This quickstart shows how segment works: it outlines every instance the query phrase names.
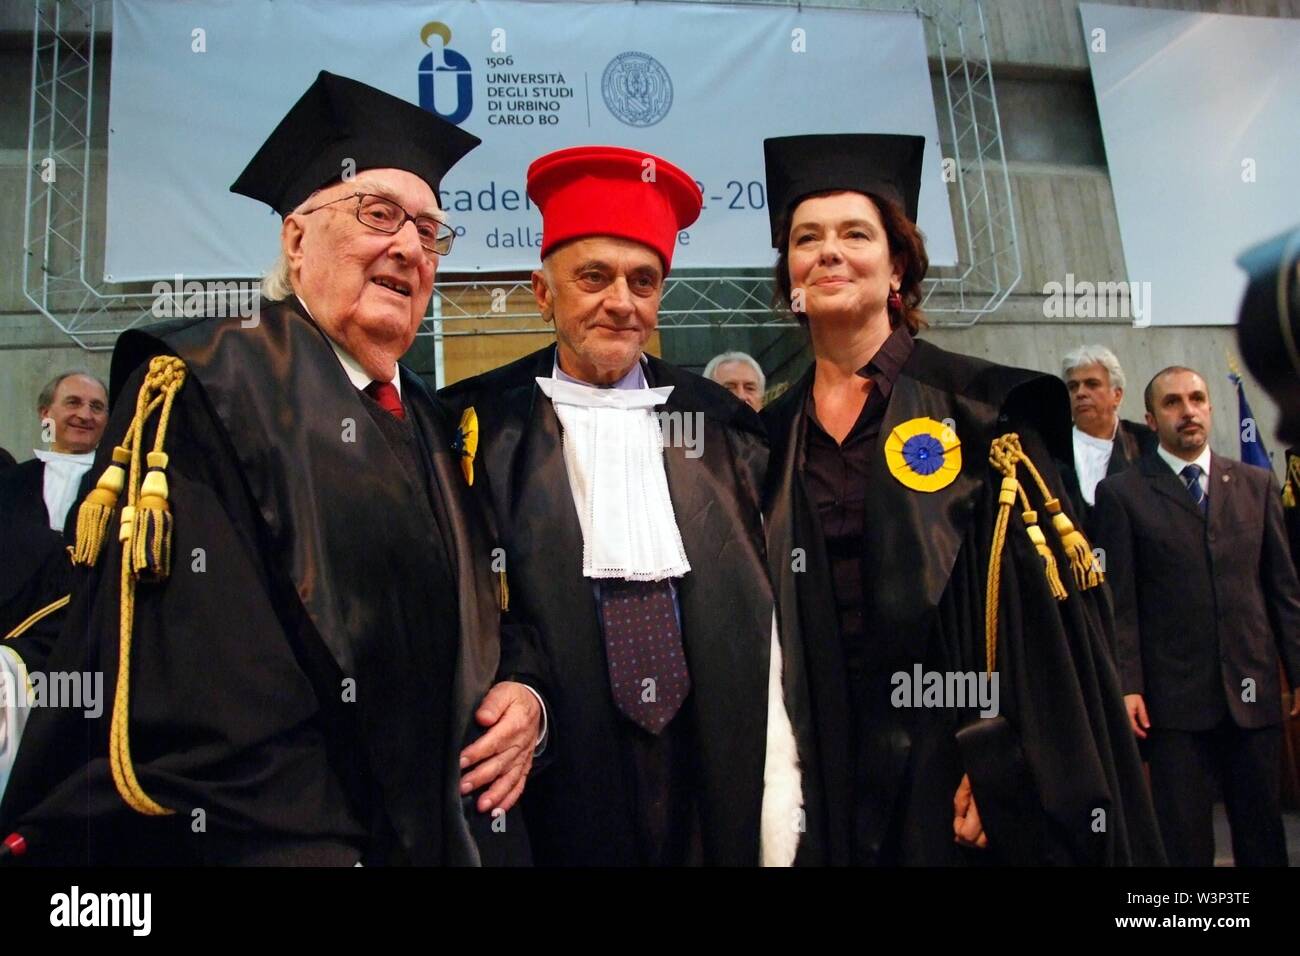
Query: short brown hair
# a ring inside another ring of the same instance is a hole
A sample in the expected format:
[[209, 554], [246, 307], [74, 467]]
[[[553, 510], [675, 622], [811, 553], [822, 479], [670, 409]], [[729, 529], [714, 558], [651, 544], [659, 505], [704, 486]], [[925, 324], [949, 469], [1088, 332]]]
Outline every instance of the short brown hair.
[[[892, 258], [902, 262], [902, 274], [899, 291], [904, 306], [900, 313], [890, 309], [891, 328], [903, 322], [913, 335], [928, 324], [919, 305], [922, 298], [921, 284], [928, 270], [929, 262], [923, 235], [897, 202], [871, 193], [864, 193], [877, 207], [884, 226]], [[799, 203], [806, 199], [852, 190], [830, 190], [802, 196], [782, 215], [778, 227], [778, 256], [775, 267], [776, 306], [793, 312], [800, 324], [807, 325], [807, 314], [791, 310], [792, 290], [789, 273], [788, 238], [792, 216]]]
[[1198, 376], [1206, 386], [1207, 398], [1208, 396], [1208, 385], [1202, 375], [1194, 369], [1179, 365], [1174, 365], [1165, 368], [1156, 373], [1149, 381], [1144, 391], [1144, 403], [1147, 412], [1154, 414], [1155, 396], [1155, 387], [1158, 380], [1167, 375], [1177, 373], [1188, 373]]

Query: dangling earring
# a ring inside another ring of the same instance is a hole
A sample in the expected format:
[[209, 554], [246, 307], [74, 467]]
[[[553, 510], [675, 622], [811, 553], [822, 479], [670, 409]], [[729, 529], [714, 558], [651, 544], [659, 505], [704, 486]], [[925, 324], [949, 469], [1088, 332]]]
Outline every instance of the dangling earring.
[[903, 309], [903, 302], [899, 290], [891, 290], [887, 298], [887, 305], [889, 310], [902, 313]]

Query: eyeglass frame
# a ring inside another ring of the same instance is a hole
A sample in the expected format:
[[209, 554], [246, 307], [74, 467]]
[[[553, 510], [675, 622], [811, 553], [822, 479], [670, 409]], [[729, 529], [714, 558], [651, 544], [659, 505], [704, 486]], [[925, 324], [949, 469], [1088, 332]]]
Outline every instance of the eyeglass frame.
[[[344, 201], [357, 198], [358, 202], [354, 215], [359, 223], [382, 234], [389, 235], [397, 235], [408, 221], [416, 223], [418, 236], [418, 219], [426, 219], [435, 223], [441, 229], [447, 230], [445, 251], [439, 252], [436, 248], [430, 249], [420, 242], [421, 247], [427, 254], [444, 256], [449, 254], [454, 243], [455, 229], [447, 222], [428, 215], [413, 216], [399, 203], [390, 197], [375, 193], [356, 192], [295, 214], [307, 215]], [[361, 213], [364, 198], [372, 198], [385, 202], [401, 211], [404, 218], [393, 231], [388, 232], [362, 219]], [[439, 237], [435, 235], [435, 243], [439, 241]]]

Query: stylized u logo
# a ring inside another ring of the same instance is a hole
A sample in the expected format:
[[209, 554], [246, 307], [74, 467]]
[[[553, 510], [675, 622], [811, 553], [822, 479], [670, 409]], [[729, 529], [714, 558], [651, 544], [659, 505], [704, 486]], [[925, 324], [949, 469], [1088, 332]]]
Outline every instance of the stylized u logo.
[[[458, 52], [449, 48], [451, 29], [441, 22], [434, 21], [426, 24], [421, 31], [422, 42], [428, 47], [430, 36], [437, 34], [443, 41], [442, 63], [436, 65], [433, 51], [422, 57], [419, 68], [419, 104], [421, 108], [429, 111], [454, 124], [462, 123], [472, 112], [472, 77], [468, 60]], [[436, 78], [440, 74], [454, 74], [456, 81], [456, 101], [454, 107], [449, 113], [439, 109], [436, 103]]]

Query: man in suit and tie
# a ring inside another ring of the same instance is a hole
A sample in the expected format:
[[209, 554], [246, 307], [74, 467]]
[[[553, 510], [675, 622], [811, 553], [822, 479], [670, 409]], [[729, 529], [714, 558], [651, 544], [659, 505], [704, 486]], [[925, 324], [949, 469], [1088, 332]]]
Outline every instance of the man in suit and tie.
[[1115, 354], [1102, 345], [1085, 345], [1070, 351], [1062, 360], [1062, 376], [1069, 392], [1071, 408], [1073, 460], [1058, 463], [1066, 490], [1086, 530], [1090, 531], [1097, 485], [1101, 480], [1124, 470], [1137, 462], [1142, 455], [1155, 452], [1156, 434], [1143, 423], [1122, 420], [1119, 415], [1126, 384], [1124, 372]]
[[1300, 585], [1288, 551], [1278, 484], [1270, 471], [1222, 457], [1210, 451], [1211, 406], [1204, 378], [1191, 369], [1174, 366], [1157, 373], [1145, 390], [1147, 420], [1160, 439], [1156, 452], [1098, 486], [1095, 518], [1096, 540], [1105, 551], [1107, 577], [1114, 591], [1120, 671], [1134, 733], [1145, 742], [1156, 813], [1171, 864], [1213, 865], [1212, 806], [1216, 779], [1222, 787], [1237, 865], [1286, 865], [1287, 857], [1280, 803], [1280, 751], [1283, 717], [1277, 660], [1280, 655], [1293, 687], [1300, 676]]

